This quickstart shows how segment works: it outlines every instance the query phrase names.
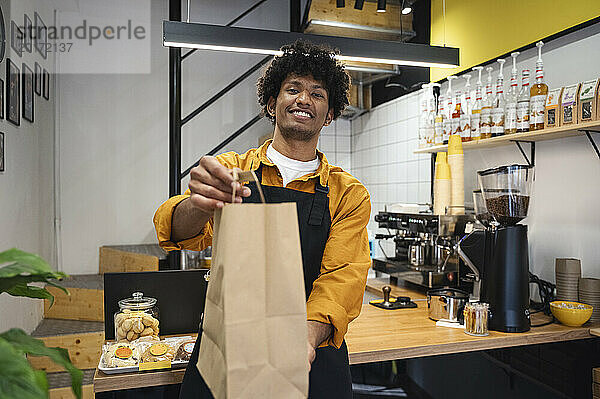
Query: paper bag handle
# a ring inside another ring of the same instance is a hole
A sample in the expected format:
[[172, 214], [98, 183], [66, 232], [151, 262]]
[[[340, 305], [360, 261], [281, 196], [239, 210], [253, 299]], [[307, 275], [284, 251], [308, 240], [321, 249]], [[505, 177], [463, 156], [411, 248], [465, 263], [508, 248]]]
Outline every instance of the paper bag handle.
[[236, 189], [235, 181], [236, 182], [244, 183], [253, 181], [256, 183], [262, 203], [264, 204], [266, 203], [263, 191], [260, 183], [254, 171], [252, 170], [248, 171], [244, 171], [238, 172], [235, 168], [233, 171], [233, 178], [234, 180], [232, 194], [232, 203], [235, 203]]

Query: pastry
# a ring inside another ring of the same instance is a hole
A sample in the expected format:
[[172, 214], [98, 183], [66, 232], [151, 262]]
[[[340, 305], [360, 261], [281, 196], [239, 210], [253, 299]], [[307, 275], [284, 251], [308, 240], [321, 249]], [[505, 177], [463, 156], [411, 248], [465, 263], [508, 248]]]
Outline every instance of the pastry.
[[139, 362], [139, 352], [136, 345], [125, 343], [117, 343], [109, 346], [103, 355], [103, 362], [105, 366], [110, 368], [121, 367], [127, 367], [136, 366]]
[[163, 341], [159, 342], [155, 342], [150, 344], [143, 352], [141, 359], [142, 362], [155, 362], [167, 360], [172, 361], [175, 355], [175, 346], [173, 341]]
[[184, 361], [189, 362], [192, 353], [194, 348], [195, 342], [194, 340], [187, 340], [182, 342], [179, 346], [175, 355], [175, 361]]
[[141, 337], [153, 335], [155, 334], [154, 330], [150, 327], [148, 327], [144, 329], [140, 334]]
[[132, 311], [129, 309], [124, 309], [122, 313], [118, 313], [115, 317], [115, 337], [117, 341], [128, 341], [130, 342], [137, 339], [142, 336], [153, 336], [158, 339], [159, 331], [159, 320], [147, 313], [139, 311]]

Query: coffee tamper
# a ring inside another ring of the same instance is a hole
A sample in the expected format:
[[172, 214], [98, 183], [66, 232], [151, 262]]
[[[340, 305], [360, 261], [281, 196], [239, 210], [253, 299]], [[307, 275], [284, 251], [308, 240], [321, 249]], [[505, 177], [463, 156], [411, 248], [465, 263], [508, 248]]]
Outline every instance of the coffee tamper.
[[391, 287], [387, 285], [382, 288], [383, 296], [383, 302], [381, 303], [381, 307], [386, 308], [390, 308], [394, 305], [393, 304], [390, 300]]
[[418, 306], [413, 302], [411, 301], [409, 297], [403, 297], [391, 298], [390, 294], [391, 292], [391, 286], [385, 285], [382, 289], [383, 296], [383, 300], [379, 299], [370, 301], [369, 303], [374, 306], [384, 309], [392, 310], [395, 309], [411, 308], [415, 308]]

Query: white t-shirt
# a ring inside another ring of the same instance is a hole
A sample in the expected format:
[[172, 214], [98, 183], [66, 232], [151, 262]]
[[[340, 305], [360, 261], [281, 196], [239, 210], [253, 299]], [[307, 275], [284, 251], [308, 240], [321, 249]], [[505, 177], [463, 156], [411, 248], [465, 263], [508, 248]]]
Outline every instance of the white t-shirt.
[[317, 156], [314, 160], [308, 161], [300, 161], [289, 158], [274, 149], [272, 145], [269, 145], [266, 154], [269, 160], [275, 164], [281, 173], [283, 180], [283, 186], [286, 187], [289, 182], [295, 179], [314, 172], [318, 169], [320, 162], [319, 158]]

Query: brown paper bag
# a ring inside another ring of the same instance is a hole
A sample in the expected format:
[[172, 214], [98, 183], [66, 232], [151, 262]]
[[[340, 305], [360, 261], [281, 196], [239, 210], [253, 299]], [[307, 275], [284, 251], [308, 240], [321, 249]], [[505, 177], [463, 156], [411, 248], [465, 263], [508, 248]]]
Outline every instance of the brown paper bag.
[[216, 399], [235, 398], [306, 398], [308, 394], [308, 372], [306, 306], [300, 242], [295, 203], [277, 204], [232, 204], [215, 212], [215, 227], [213, 239], [213, 258], [204, 314], [203, 330], [197, 366], [202, 376]]

